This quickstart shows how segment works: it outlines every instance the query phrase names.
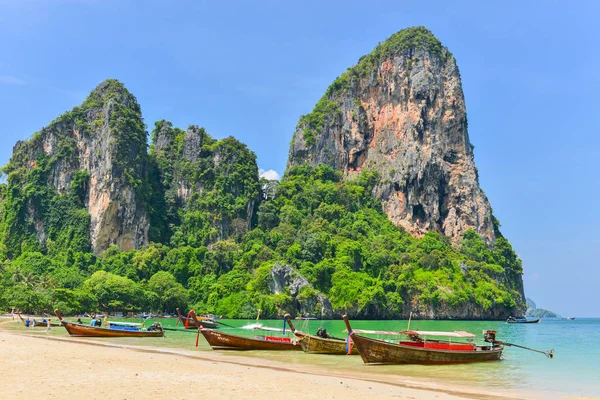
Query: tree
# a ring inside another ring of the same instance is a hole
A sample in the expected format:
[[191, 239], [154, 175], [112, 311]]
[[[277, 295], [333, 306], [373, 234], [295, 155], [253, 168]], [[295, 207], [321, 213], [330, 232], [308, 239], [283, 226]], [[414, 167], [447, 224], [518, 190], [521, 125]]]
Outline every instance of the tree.
[[100, 308], [110, 311], [129, 311], [141, 308], [144, 304], [144, 293], [138, 284], [130, 279], [107, 272], [103, 271], [97, 271], [88, 279], [84, 283], [84, 288], [97, 299], [97, 303]]
[[148, 283], [148, 289], [157, 295], [158, 304], [156, 304], [157, 308], [165, 311], [169, 313], [174, 313], [177, 308], [185, 309], [188, 301], [188, 297], [186, 289], [179, 283], [173, 275], [168, 272], [163, 271], [159, 271], [151, 277]]

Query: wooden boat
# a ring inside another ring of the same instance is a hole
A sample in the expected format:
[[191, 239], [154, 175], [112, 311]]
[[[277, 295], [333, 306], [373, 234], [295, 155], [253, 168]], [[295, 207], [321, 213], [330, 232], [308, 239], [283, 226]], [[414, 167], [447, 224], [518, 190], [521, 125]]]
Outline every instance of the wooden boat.
[[517, 318], [510, 316], [506, 321], [507, 323], [514, 324], [529, 324], [540, 323], [541, 321], [541, 317], [533, 320], [528, 320], [525, 318]]
[[[190, 310], [187, 317], [183, 317], [180, 312], [180, 308], [177, 308], [178, 320], [176, 325], [183, 321], [185, 329], [197, 329], [202, 327], [212, 329], [216, 329], [219, 327], [219, 323], [212, 319], [207, 318], [197, 317], [194, 310]], [[194, 314], [195, 318], [191, 316]]]
[[216, 350], [267, 350], [290, 351], [302, 351], [302, 348], [297, 341], [292, 341], [290, 338], [274, 336], [254, 336], [254, 338], [243, 337], [209, 329], [202, 328], [199, 331], [205, 338], [211, 347]]
[[285, 318], [291, 330], [298, 340], [303, 351], [307, 353], [318, 354], [330, 354], [345, 355], [350, 354], [359, 355], [356, 350], [352, 351], [354, 346], [352, 342], [349, 343], [349, 349], [347, 345], [348, 341], [338, 338], [330, 337], [326, 338], [316, 335], [311, 335], [295, 329], [295, 327], [292, 322], [289, 314], [286, 314]]
[[[347, 315], [343, 317], [350, 337], [364, 362], [368, 364], [445, 364], [478, 362], [499, 360], [503, 350], [503, 345], [495, 343], [495, 331], [485, 331], [485, 341], [492, 343], [488, 346], [478, 346], [472, 343], [452, 343], [450, 339], [454, 337], [463, 338], [471, 338], [476, 335], [465, 332], [436, 332], [414, 331], [393, 332], [377, 331], [366, 331], [352, 330]], [[373, 339], [357, 333], [390, 334], [396, 335], [401, 334], [408, 335], [409, 340], [396, 343]], [[448, 337], [449, 341], [433, 340], [428, 340], [426, 336], [443, 336]]]
[[109, 328], [89, 326], [77, 323], [68, 322], [63, 320], [62, 316], [57, 309], [55, 313], [67, 331], [72, 336], [99, 337], [164, 337], [164, 332], [160, 323], [156, 323], [145, 331], [133, 328], [131, 323], [119, 323], [111, 322]]
[[[26, 320], [22, 317], [20, 313], [17, 313], [19, 319], [23, 322], [24, 326], [29, 327], [38, 327], [47, 328], [48, 326], [48, 320], [43, 320], [45, 319], [39, 320], [35, 319], [31, 320], [27, 324]], [[58, 327], [62, 326], [62, 325], [58, 323], [54, 323], [50, 322], [50, 327]]]

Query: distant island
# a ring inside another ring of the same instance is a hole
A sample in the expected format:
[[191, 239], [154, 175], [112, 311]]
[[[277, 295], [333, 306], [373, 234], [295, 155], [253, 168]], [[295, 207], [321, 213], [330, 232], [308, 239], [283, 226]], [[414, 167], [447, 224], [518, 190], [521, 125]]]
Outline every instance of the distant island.
[[532, 300], [530, 298], [526, 298], [527, 308], [526, 317], [537, 318], [543, 317], [544, 318], [555, 318], [559, 317], [557, 314], [551, 311], [536, 307], [536, 303]]
[[425, 319], [501, 319], [526, 315], [522, 262], [500, 230], [500, 224], [479, 184], [472, 145], [469, 139], [466, 107], [458, 65], [452, 53], [425, 27], [414, 27], [398, 31], [334, 80], [310, 113], [300, 117], [291, 141], [287, 169], [281, 182], [260, 178], [255, 153], [233, 137], [217, 139], [196, 124], [182, 130], [165, 120], [154, 122], [149, 136], [137, 99], [115, 78], [101, 82], [80, 105], [61, 115], [27, 140], [16, 143], [10, 161], [0, 170], [7, 180], [0, 187], [0, 309], [18, 308], [32, 313], [60, 308], [63, 313], [151, 311], [173, 313], [177, 307], [234, 318], [278, 317], [286, 313], [330, 319], [344, 314], [361, 319], [407, 319], [412, 311]]

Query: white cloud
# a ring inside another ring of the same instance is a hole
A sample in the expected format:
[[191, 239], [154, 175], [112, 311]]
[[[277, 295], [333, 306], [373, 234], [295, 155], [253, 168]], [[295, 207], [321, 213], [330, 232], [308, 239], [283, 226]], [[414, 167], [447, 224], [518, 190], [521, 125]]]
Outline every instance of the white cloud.
[[259, 170], [259, 176], [269, 180], [280, 180], [280, 174], [276, 171], [271, 169], [269, 170], [265, 170], [261, 168]]
[[26, 83], [20, 79], [17, 78], [12, 76], [6, 76], [0, 75], [0, 84], [13, 85], [22, 85]]

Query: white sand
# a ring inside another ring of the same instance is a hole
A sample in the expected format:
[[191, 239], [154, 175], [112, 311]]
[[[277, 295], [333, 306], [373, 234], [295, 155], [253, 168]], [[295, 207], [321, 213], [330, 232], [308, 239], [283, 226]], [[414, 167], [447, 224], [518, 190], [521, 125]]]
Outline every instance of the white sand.
[[216, 353], [209, 353], [211, 360], [192, 352], [185, 354], [163, 353], [135, 348], [112, 347], [92, 345], [93, 341], [86, 342], [63, 339], [50, 340], [43, 336], [31, 336], [15, 332], [0, 331], [0, 374], [3, 384], [0, 399], [27, 399], [37, 397], [64, 399], [79, 396], [86, 399], [154, 399], [163, 398], [186, 399], [212, 398], [221, 399], [289, 398], [294, 399], [358, 399], [362, 400], [395, 399], [434, 399], [441, 400], [488, 397], [482, 393], [476, 394], [445, 390], [441, 391], [427, 390], [364, 380], [357, 373], [348, 376], [328, 375], [327, 371], [304, 366], [302, 370], [287, 368], [285, 363], [275, 363], [268, 360], [226, 356]]

